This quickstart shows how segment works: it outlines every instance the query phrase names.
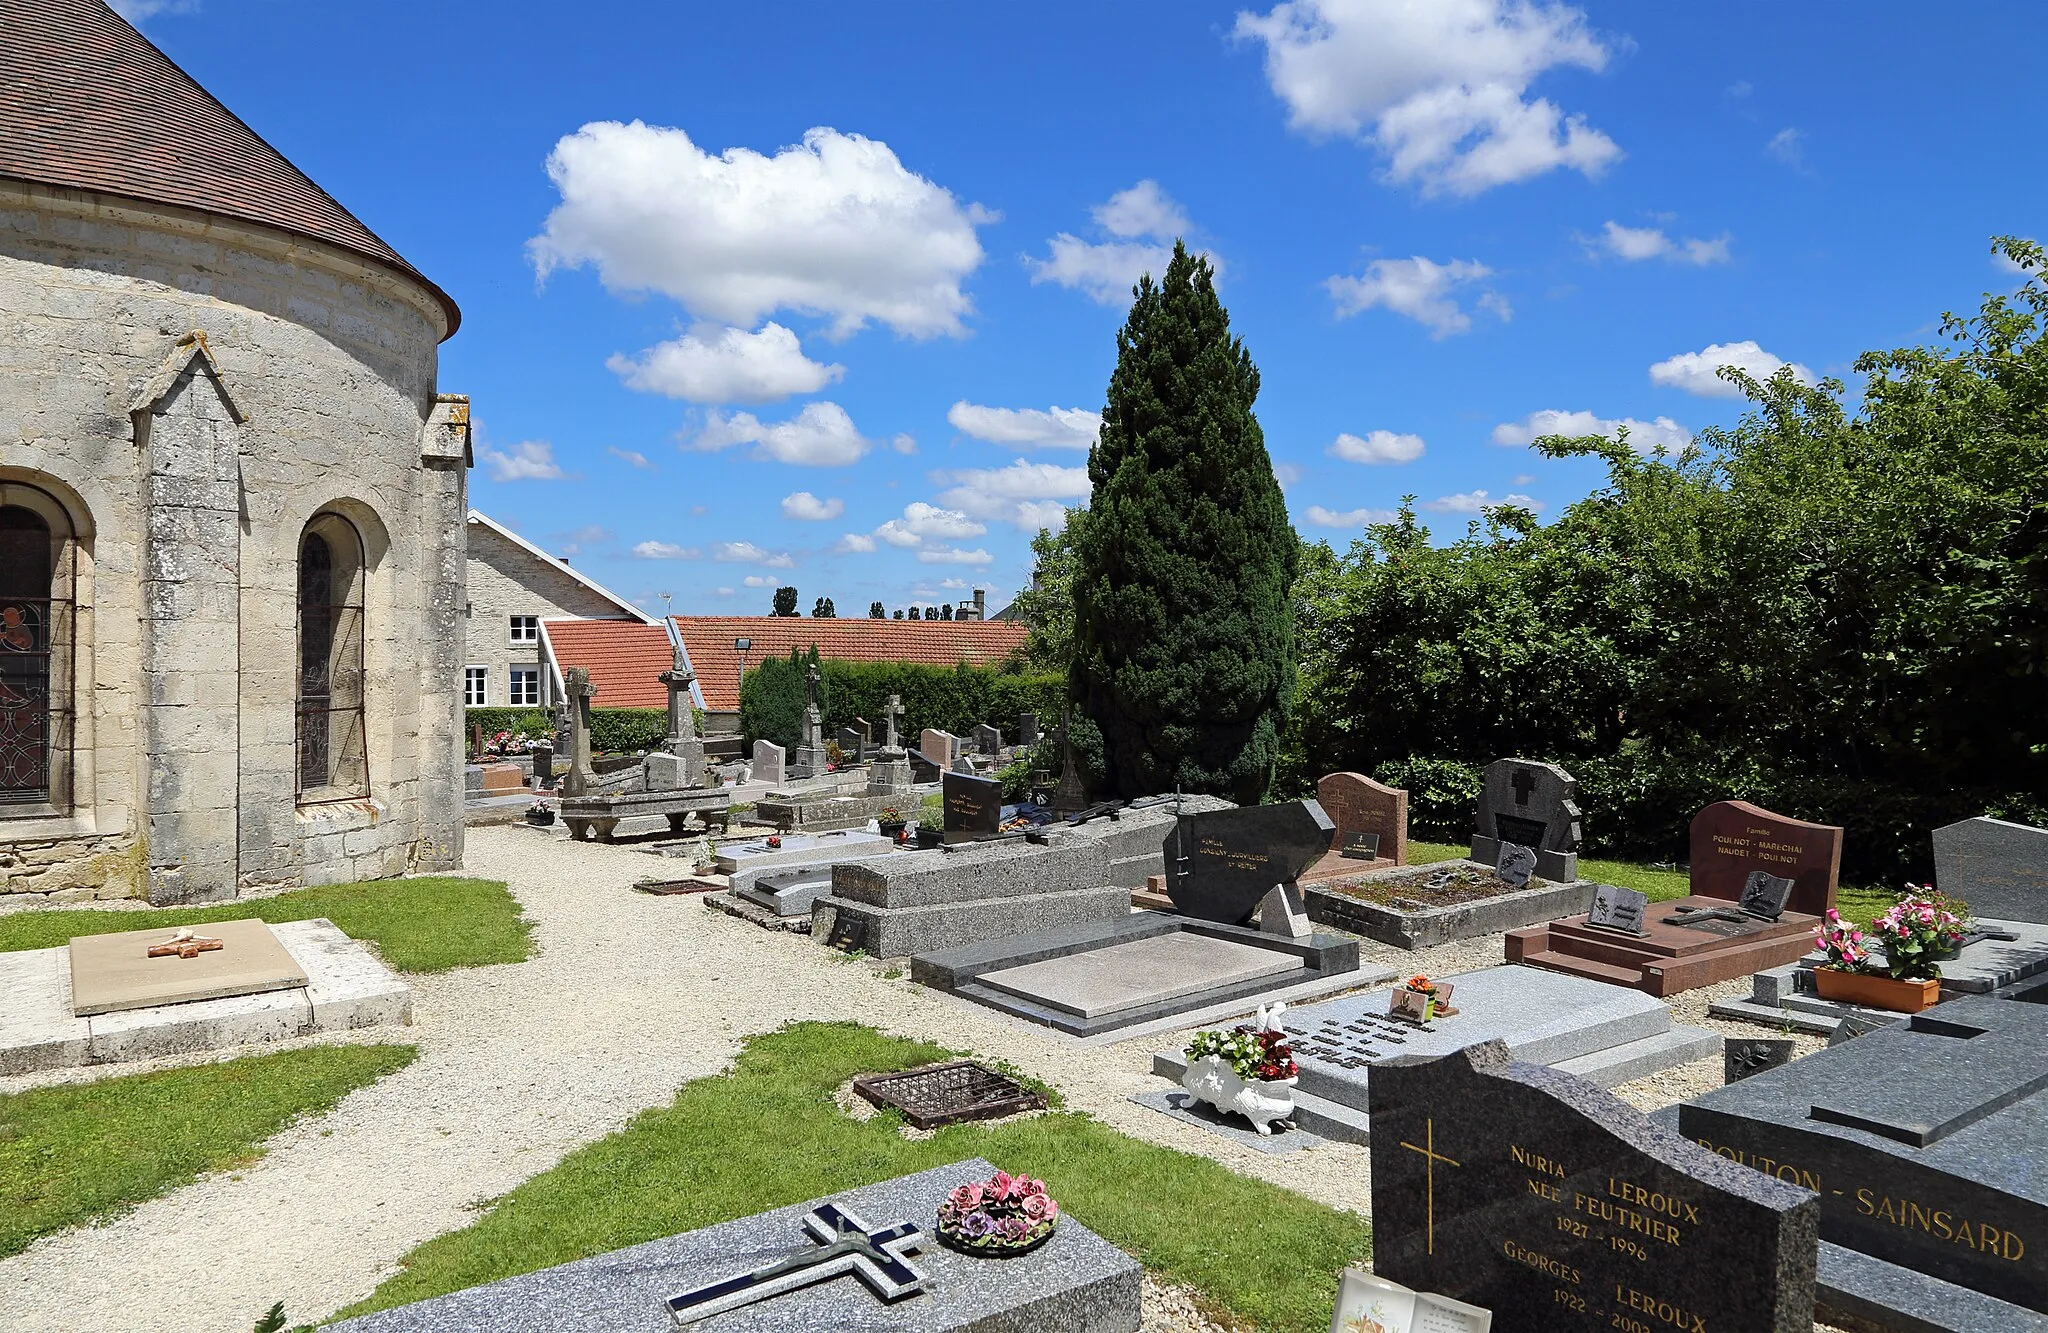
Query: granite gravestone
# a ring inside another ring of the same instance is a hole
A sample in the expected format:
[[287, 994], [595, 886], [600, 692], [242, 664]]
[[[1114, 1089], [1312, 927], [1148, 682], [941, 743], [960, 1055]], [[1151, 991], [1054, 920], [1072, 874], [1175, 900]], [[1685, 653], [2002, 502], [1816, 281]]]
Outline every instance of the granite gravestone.
[[865, 735], [860, 729], [850, 726], [839, 728], [834, 738], [843, 756], [850, 762], [857, 762], [864, 757]]
[[1597, 885], [1588, 921], [1588, 926], [1637, 935], [1642, 934], [1649, 900], [1647, 894], [1613, 885]]
[[1974, 915], [1981, 919], [2048, 923], [2048, 830], [1979, 816], [1937, 829], [1932, 834], [1937, 887], [1944, 893], [1968, 902]]
[[[1336, 828], [1330, 852], [1300, 877], [1306, 882], [1406, 864], [1408, 811], [1406, 791], [1378, 783], [1361, 773], [1339, 772], [1323, 776], [1317, 783], [1317, 798]], [[1362, 857], [1358, 854], [1370, 845], [1372, 853]]]
[[1582, 836], [1581, 813], [1575, 801], [1578, 783], [1569, 773], [1556, 765], [1521, 759], [1501, 759], [1487, 766], [1477, 810], [1477, 831], [1472, 841], [1471, 858], [1488, 867], [1497, 864], [1501, 843], [1516, 843], [1530, 848], [1537, 853], [1536, 874], [1551, 881], [1568, 882], [1577, 880], [1577, 852]]
[[951, 768], [954, 760], [960, 753], [960, 743], [958, 738], [947, 732], [936, 728], [927, 728], [920, 735], [919, 752], [929, 764], [940, 772]]
[[786, 778], [785, 752], [782, 747], [766, 740], [756, 740], [754, 747], [752, 774], [754, 781], [780, 785]]
[[1018, 745], [1027, 749], [1037, 744], [1040, 736], [1037, 715], [1033, 712], [1023, 712], [1018, 715]]
[[991, 757], [997, 756], [1001, 749], [1001, 737], [999, 729], [985, 722], [974, 726], [969, 733], [978, 754]]
[[950, 843], [976, 840], [995, 836], [1000, 830], [1002, 819], [1002, 783], [996, 779], [949, 771], [942, 775], [943, 823], [946, 841]]
[[1683, 1140], [1595, 1085], [1550, 1067], [1509, 1061], [1505, 1046], [1494, 1040], [1434, 1059], [1396, 1058], [1374, 1066], [1372, 1081], [1371, 1184], [1376, 1273], [1420, 1290], [1434, 1291], [1493, 1310], [1495, 1333], [1575, 1333], [1579, 1330], [1709, 1330], [1713, 1333], [1810, 1333], [1814, 1303], [1819, 1205], [1811, 1192], [1736, 1165]]
[[1779, 816], [1747, 802], [1730, 800], [1709, 805], [1696, 815], [1690, 826], [1690, 887], [1692, 896], [1740, 901], [1752, 873], [1759, 871], [1794, 881], [1787, 904], [1794, 912], [1818, 916], [1834, 905], [1841, 855], [1843, 829]]
[[1503, 842], [1500, 847], [1495, 867], [1496, 875], [1514, 889], [1525, 889], [1536, 870], [1537, 854], [1532, 848], [1511, 842]]
[[1169, 895], [1177, 909], [1187, 915], [1228, 924], [1245, 924], [1270, 890], [1295, 883], [1300, 873], [1330, 850], [1335, 825], [1316, 801], [1302, 800], [1282, 804], [1209, 811], [1178, 817], [1162, 846]]
[[2048, 1007], [1997, 996], [1964, 996], [1678, 1106], [1680, 1132], [1728, 1159], [1818, 1192], [1821, 1240], [1841, 1249], [1824, 1252], [1821, 1295], [1825, 1303], [1892, 1326], [2008, 1330], [2048, 1327], [2048, 1063]]

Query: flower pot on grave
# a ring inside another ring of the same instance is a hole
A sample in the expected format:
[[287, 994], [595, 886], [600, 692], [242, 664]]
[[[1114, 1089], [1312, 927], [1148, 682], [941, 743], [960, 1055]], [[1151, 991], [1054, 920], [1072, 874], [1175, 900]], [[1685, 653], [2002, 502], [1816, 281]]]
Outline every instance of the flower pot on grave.
[[1820, 997], [1882, 1010], [1912, 1014], [1927, 1009], [1940, 1000], [1940, 981], [1936, 979], [1901, 980], [1878, 974], [1854, 973], [1821, 966], [1814, 971], [1815, 989]]
[[921, 849], [929, 849], [941, 846], [944, 841], [944, 830], [939, 828], [929, 828], [919, 824], [916, 833], [917, 846]]
[[1239, 1114], [1250, 1120], [1255, 1131], [1262, 1136], [1270, 1135], [1272, 1122], [1288, 1119], [1293, 1115], [1295, 1078], [1280, 1080], [1245, 1080], [1236, 1073], [1229, 1061], [1219, 1056], [1202, 1056], [1190, 1061], [1181, 1080], [1183, 1088], [1196, 1099], [1208, 1102], [1222, 1112]]
[[878, 830], [881, 835], [893, 841], [900, 841], [908, 822], [904, 820], [884, 820], [878, 822]]
[[537, 806], [528, 810], [526, 816], [528, 822], [537, 826], [550, 826], [554, 824], [556, 819], [556, 812], [551, 808]]

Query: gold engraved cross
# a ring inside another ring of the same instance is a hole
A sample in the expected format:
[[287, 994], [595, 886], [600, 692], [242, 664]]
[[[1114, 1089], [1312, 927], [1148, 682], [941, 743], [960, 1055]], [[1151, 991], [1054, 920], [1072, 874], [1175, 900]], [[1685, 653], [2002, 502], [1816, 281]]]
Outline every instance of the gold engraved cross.
[[1404, 1141], [1399, 1146], [1422, 1154], [1426, 1160], [1426, 1253], [1433, 1256], [1434, 1247], [1433, 1170], [1435, 1162], [1441, 1161], [1450, 1166], [1462, 1166], [1458, 1161], [1433, 1152], [1433, 1118], [1426, 1118], [1425, 1125], [1426, 1132], [1425, 1145], [1420, 1147]]

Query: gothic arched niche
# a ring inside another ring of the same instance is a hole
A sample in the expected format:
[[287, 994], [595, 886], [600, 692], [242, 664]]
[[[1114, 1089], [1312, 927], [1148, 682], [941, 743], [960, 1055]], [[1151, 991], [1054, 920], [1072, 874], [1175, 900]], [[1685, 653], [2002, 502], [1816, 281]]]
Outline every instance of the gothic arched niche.
[[362, 798], [369, 794], [364, 709], [364, 615], [366, 574], [363, 542], [355, 525], [338, 513], [321, 513], [308, 523], [300, 542], [298, 579], [299, 635], [297, 711], [298, 795], [301, 804]]

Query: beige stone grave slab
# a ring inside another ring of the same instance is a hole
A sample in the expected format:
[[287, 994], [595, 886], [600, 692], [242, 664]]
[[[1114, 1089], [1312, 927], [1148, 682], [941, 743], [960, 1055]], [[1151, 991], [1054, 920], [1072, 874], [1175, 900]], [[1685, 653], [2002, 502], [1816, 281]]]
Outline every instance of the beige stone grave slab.
[[1085, 1019], [1170, 1000], [1247, 981], [1301, 971], [1306, 966], [1301, 956], [1183, 931], [1136, 940], [978, 975], [976, 982]]
[[223, 947], [188, 959], [174, 955], [149, 959], [147, 948], [169, 941], [174, 932], [169, 927], [74, 937], [69, 946], [73, 1014], [82, 1017], [167, 1004], [241, 996], [308, 986], [308, 976], [263, 920], [243, 919], [193, 926], [194, 934], [221, 939]]

